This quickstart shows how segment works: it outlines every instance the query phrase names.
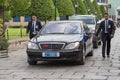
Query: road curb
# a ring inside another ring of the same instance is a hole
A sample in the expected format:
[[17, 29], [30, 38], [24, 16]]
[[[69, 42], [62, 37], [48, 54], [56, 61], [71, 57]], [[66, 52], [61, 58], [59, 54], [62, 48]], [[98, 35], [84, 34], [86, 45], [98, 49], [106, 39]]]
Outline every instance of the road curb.
[[27, 44], [29, 40], [28, 38], [21, 38], [23, 39], [10, 40], [8, 41], [9, 45], [9, 49], [13, 49], [26, 47]]

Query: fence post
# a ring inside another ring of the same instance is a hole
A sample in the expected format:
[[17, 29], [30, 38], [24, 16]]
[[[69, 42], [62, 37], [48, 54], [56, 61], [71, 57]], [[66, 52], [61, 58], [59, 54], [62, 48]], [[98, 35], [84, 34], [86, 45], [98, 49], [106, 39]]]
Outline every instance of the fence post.
[[22, 25], [20, 28], [20, 36], [22, 39]]
[[7, 30], [7, 38], [9, 41], [9, 36], [8, 29]]

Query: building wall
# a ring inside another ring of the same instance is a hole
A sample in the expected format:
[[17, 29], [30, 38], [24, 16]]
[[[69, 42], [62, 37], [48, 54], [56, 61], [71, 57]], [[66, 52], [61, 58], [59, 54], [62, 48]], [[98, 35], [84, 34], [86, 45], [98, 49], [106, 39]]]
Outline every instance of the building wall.
[[108, 10], [109, 14], [112, 15], [116, 15], [116, 11], [115, 13], [116, 8], [120, 6], [120, 0], [108, 0], [108, 3], [111, 4], [111, 9]]
[[[5, 22], [5, 26], [27, 26], [29, 21], [30, 21], [31, 18], [30, 18], [26, 21], [24, 16], [20, 16], [22, 17], [17, 17], [16, 21], [15, 19], [14, 21], [13, 19]], [[44, 25], [45, 23], [45, 21], [41, 21], [41, 24]], [[60, 20], [60, 17], [58, 17], [55, 19]], [[19, 18], [19, 19], [18, 20], [18, 18]]]

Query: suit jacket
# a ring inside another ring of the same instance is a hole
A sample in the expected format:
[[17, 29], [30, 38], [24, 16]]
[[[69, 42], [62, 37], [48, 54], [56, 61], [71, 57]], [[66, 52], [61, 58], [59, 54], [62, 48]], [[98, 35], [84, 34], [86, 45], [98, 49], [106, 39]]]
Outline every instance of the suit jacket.
[[[30, 31], [30, 35], [33, 35], [34, 29], [33, 25], [32, 27], [32, 22], [31, 20], [28, 24], [27, 28], [26, 33], [29, 33]], [[40, 30], [42, 27], [40, 22], [36, 21], [36, 26], [39, 26], [35, 28], [36, 31], [40, 31]]]
[[[108, 21], [108, 27], [107, 31], [109, 36], [114, 35], [116, 29], [113, 21], [109, 20]], [[97, 37], [98, 35], [102, 30], [102, 36], [104, 36], [105, 32], [105, 20], [101, 22], [97, 32], [96, 35]]]

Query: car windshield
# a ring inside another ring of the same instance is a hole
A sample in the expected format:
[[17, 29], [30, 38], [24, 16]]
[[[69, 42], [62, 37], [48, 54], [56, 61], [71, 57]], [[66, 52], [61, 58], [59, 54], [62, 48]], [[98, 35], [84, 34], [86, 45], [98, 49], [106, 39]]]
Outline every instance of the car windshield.
[[77, 20], [85, 22], [87, 24], [95, 24], [95, 22], [94, 17], [90, 16], [78, 16], [80, 17], [77, 16], [75, 17], [71, 17], [71, 20]]
[[40, 34], [81, 34], [81, 27], [80, 23], [73, 23], [75, 24], [71, 23], [64, 23], [60, 22], [62, 23], [49, 23], [45, 26], [44, 27], [41, 31]]

